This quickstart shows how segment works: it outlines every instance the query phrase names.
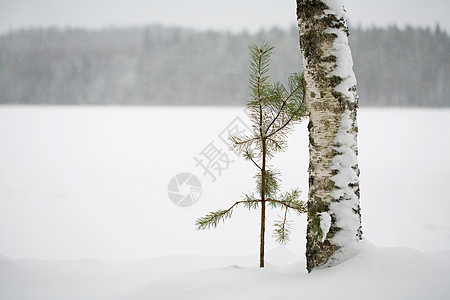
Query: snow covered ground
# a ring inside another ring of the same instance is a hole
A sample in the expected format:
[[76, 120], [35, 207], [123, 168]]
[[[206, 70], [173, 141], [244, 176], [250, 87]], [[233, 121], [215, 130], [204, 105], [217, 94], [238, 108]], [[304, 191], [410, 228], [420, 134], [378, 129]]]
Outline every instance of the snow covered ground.
[[[263, 271], [258, 269], [258, 212], [238, 208], [232, 219], [215, 230], [198, 232], [193, 228], [194, 219], [209, 211], [225, 207], [253, 188], [253, 167], [229, 152], [220, 137], [245, 117], [241, 109], [231, 108], [80, 107], [4, 107], [0, 108], [0, 255], [0, 299], [297, 299], [301, 297], [324, 298], [333, 294], [337, 300], [353, 292], [364, 293], [364, 299], [444, 299], [450, 297], [450, 251], [450, 227], [447, 216], [450, 208], [447, 186], [450, 163], [450, 109], [361, 109], [359, 114], [360, 136], [361, 200], [364, 236], [376, 245], [365, 242], [359, 255], [336, 268], [318, 271], [308, 275], [304, 269], [305, 217], [290, 216], [295, 222], [290, 245], [279, 249], [267, 231], [268, 267]], [[302, 124], [293, 135], [287, 151], [271, 162], [283, 172], [284, 188], [298, 187], [307, 193], [307, 124]], [[167, 191], [169, 181], [176, 175], [184, 172], [192, 173], [202, 182], [201, 197], [192, 207], [178, 207], [170, 201]], [[194, 158], [206, 160], [203, 150], [213, 146], [228, 158], [228, 166], [221, 160], [223, 170], [205, 174]], [[274, 210], [268, 220], [269, 224], [280, 213]]]
[[304, 258], [298, 256], [296, 262], [284, 265], [296, 256], [283, 247], [269, 251], [267, 260], [276, 264], [267, 264], [266, 268], [260, 269], [251, 263], [257, 260], [257, 256], [210, 256], [188, 255], [168, 256], [133, 262], [111, 262], [96, 260], [55, 261], [33, 260], [12, 260], [4, 257], [0, 258], [0, 299], [100, 299], [190, 299], [194, 300], [209, 299], [330, 299], [448, 299], [450, 295], [449, 281], [450, 275], [450, 251], [429, 254], [425, 254], [409, 248], [379, 248], [364, 240], [359, 254], [350, 260], [330, 269], [318, 270], [307, 275], [304, 266]]

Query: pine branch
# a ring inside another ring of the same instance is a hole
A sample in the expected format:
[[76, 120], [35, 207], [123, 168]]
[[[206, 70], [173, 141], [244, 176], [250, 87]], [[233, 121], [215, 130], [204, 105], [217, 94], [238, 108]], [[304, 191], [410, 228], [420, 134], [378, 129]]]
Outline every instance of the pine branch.
[[[291, 91], [287, 96], [282, 102], [281, 106], [278, 110], [277, 114], [276, 115], [271, 121], [266, 130], [264, 133], [266, 136], [271, 126], [273, 125], [280, 115], [288, 102], [299, 90], [303, 91], [303, 95], [305, 95], [306, 88], [304, 84], [304, 78], [300, 75], [296, 73], [293, 74], [295, 75], [290, 76], [289, 80], [289, 84], [291, 89]], [[294, 82], [295, 80], [295, 84], [294, 86]], [[304, 96], [303, 99], [305, 98]]]
[[250, 53], [253, 60], [251, 64], [251, 77], [250, 82], [254, 96], [258, 102], [259, 114], [259, 126], [260, 136], [264, 135], [263, 134], [262, 125], [263, 127], [263, 115], [262, 100], [260, 99], [267, 97], [265, 94], [267, 89], [267, 81], [269, 77], [265, 75], [269, 69], [270, 56], [274, 47], [271, 47], [266, 43], [264, 41], [260, 48], [254, 44], [250, 44]]
[[211, 227], [216, 228], [218, 224], [221, 220], [223, 222], [227, 219], [231, 217], [232, 213], [232, 208], [231, 208], [227, 210], [220, 210], [213, 212], [208, 213], [208, 214], [203, 217], [197, 218], [196, 222], [195, 220], [195, 225], [197, 230], [201, 230], [210, 229]]
[[273, 208], [279, 207], [288, 208], [292, 209], [299, 213], [303, 213], [307, 212], [307, 206], [305, 202], [299, 200], [300, 196], [300, 191], [297, 189], [295, 189], [290, 192], [287, 192], [281, 195], [281, 200], [271, 198], [267, 199], [268, 204]]
[[286, 128], [290, 123], [293, 119], [294, 117], [298, 117], [298, 115], [297, 114], [305, 107], [301, 106], [289, 117], [290, 118], [276, 130], [272, 132], [268, 135], [265, 137], [268, 138], [272, 136]]
[[307, 212], [307, 208], [306, 204], [302, 201], [283, 201], [270, 198], [265, 200], [274, 208], [280, 206], [286, 207], [294, 210], [298, 212], [299, 213], [303, 213]]
[[265, 135], [267, 135], [267, 133], [271, 126], [273, 125], [280, 115], [286, 104], [291, 97], [300, 87], [300, 84], [296, 89], [289, 94], [288, 97], [286, 97], [282, 103], [282, 104], [276, 115], [271, 121], [268, 127], [266, 128]]
[[281, 151], [285, 150], [284, 149], [284, 147], [282, 141], [277, 141], [270, 137], [268, 137], [267, 140], [273, 143], [274, 149], [276, 152]]
[[261, 195], [262, 193], [262, 188], [264, 185], [264, 194], [268, 197], [272, 197], [276, 195], [279, 191], [279, 186], [280, 178], [279, 180], [280, 172], [277, 170], [274, 169], [270, 170], [265, 170], [264, 175], [265, 173], [265, 181], [263, 186], [262, 181], [262, 173], [258, 173], [253, 177], [256, 178], [257, 186], [257, 190]]
[[253, 137], [244, 135], [240, 136], [234, 136], [232, 135], [228, 137], [231, 142], [231, 148], [239, 152], [243, 152], [245, 153], [251, 146], [251, 145], [259, 139], [258, 137]]
[[252, 151], [247, 149], [245, 153], [244, 152], [244, 157], [247, 161], [248, 160], [252, 161], [255, 166], [259, 169], [261, 170], [263, 168], [257, 164], [253, 158], [253, 154]]
[[231, 218], [234, 207], [238, 205], [243, 203], [247, 206], [253, 206], [256, 202], [260, 202], [260, 200], [245, 200], [243, 201], [238, 201], [234, 203], [231, 207], [226, 210], [218, 210], [214, 212], [209, 213], [203, 217], [197, 218], [195, 225], [197, 230], [203, 230], [212, 228], [216, 228], [221, 221], [224, 222], [226, 219]]
[[[306, 110], [306, 84], [303, 76], [295, 73], [290, 77], [289, 83], [291, 91], [283, 101], [281, 106], [276, 115], [271, 121], [264, 134], [266, 138], [274, 135], [279, 132], [283, 131], [285, 129], [290, 125], [292, 120], [297, 117], [301, 117], [305, 115], [302, 112], [302, 110]], [[301, 101], [298, 107], [294, 112], [289, 109], [290, 113], [289, 119], [284, 122], [275, 130], [268, 135], [269, 130], [282, 114], [284, 112], [283, 110], [287, 105], [289, 100], [296, 95], [300, 90], [302, 93]], [[295, 80], [295, 86], [293, 85]]]
[[279, 220], [274, 221], [274, 227], [273, 236], [276, 238], [276, 242], [280, 243], [281, 245], [285, 245], [289, 242], [290, 238], [291, 226], [291, 222], [287, 221], [287, 216], [288, 208], [286, 207], [284, 215], [284, 217], [281, 221]]

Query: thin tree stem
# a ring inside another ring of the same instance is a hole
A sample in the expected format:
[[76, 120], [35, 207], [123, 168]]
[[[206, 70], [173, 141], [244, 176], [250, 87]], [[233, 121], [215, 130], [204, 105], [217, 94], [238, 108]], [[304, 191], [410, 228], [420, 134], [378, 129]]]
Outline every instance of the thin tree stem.
[[260, 242], [260, 268], [264, 268], [264, 261], [265, 227], [265, 174], [266, 152], [266, 142], [263, 136], [264, 136], [262, 127], [263, 123], [263, 115], [261, 95], [261, 69], [262, 57], [263, 53], [261, 48], [259, 52], [258, 71], [258, 89], [259, 111], [259, 126], [260, 136], [262, 144], [262, 165], [260, 169], [261, 171], [261, 219]]
[[265, 172], [266, 165], [266, 141], [263, 137], [262, 140], [262, 157], [261, 180], [261, 221], [260, 244], [260, 268], [264, 268], [265, 236], [265, 191], [266, 171]]

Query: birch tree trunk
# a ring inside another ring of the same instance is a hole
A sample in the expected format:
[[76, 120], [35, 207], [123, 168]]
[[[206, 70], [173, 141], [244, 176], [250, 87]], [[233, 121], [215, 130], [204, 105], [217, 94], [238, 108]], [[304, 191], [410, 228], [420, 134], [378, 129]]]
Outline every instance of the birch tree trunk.
[[308, 272], [320, 266], [325, 267], [337, 264], [351, 256], [362, 234], [361, 227], [359, 177], [357, 138], [357, 119], [358, 97], [356, 91], [356, 81], [352, 68], [352, 59], [348, 41], [348, 30], [343, 2], [339, 0], [297, 0], [297, 14], [300, 44], [303, 60], [303, 67], [308, 90], [309, 130], [309, 150], [310, 156], [309, 171], [308, 217], [306, 257]]

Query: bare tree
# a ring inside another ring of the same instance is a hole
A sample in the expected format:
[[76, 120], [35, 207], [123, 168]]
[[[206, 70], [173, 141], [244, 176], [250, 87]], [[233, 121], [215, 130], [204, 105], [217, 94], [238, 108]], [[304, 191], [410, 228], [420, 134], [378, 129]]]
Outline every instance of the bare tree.
[[358, 97], [356, 91], [356, 79], [352, 69], [352, 58], [348, 42], [348, 29], [342, 0], [297, 0], [297, 14], [300, 44], [302, 54], [305, 79], [307, 83], [309, 122], [309, 154], [310, 152], [307, 238], [306, 254], [308, 271], [320, 266], [332, 266], [351, 256], [362, 234], [361, 227], [359, 177], [357, 138], [358, 127], [356, 122], [358, 103]]

